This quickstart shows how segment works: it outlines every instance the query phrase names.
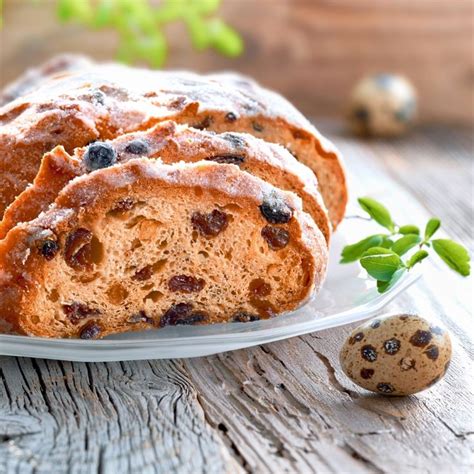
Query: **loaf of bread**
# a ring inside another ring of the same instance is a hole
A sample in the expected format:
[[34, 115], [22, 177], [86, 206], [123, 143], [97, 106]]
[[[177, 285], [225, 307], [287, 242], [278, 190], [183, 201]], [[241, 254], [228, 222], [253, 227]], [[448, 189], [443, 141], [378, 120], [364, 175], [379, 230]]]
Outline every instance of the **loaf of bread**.
[[298, 308], [321, 284], [325, 275], [327, 259], [327, 245], [320, 230], [303, 210], [301, 201], [295, 194], [282, 191], [233, 165], [205, 161], [167, 165], [148, 158], [138, 158], [110, 166], [73, 179], [61, 191], [48, 211], [29, 222], [15, 226], [0, 243], [0, 313], [11, 331], [35, 336], [95, 338], [119, 332], [171, 325], [253, 321]]
[[111, 139], [128, 132], [145, 130], [158, 123], [168, 119], [197, 128], [218, 132], [246, 132], [270, 142], [281, 144], [317, 175], [319, 186], [334, 229], [343, 217], [347, 199], [346, 179], [338, 152], [291, 104], [277, 94], [264, 89], [251, 80], [238, 75], [222, 74], [203, 76], [187, 72], [170, 72], [141, 70], [115, 64], [94, 64], [85, 59], [64, 58], [39, 69], [11, 85], [1, 99], [5, 102], [0, 111], [0, 219], [9, 204], [34, 180], [44, 154], [61, 144], [69, 153], [94, 141]]
[[317, 181], [313, 173], [306, 166], [299, 162], [283, 147], [263, 141], [248, 134], [229, 132], [218, 134], [206, 131], [202, 131], [169, 121], [157, 125], [148, 131], [125, 134], [113, 140], [93, 143], [87, 147], [76, 149], [74, 156], [70, 156], [62, 147], [57, 147], [45, 155], [33, 185], [28, 188], [7, 208], [0, 226], [0, 239], [4, 238], [8, 231], [19, 222], [28, 222], [36, 217], [53, 203], [60, 191], [74, 178], [98, 168], [142, 157], [159, 158], [165, 163], [170, 164], [181, 161], [192, 162], [207, 160], [225, 164], [233, 164], [281, 189], [294, 192], [302, 198], [304, 210], [310, 214], [328, 242], [330, 238], [331, 228], [326, 209], [317, 189]]

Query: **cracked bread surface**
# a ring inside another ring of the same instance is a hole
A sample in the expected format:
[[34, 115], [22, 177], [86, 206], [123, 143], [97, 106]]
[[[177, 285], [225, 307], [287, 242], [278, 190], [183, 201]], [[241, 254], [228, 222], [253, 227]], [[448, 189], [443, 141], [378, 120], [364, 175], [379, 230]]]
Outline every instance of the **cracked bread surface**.
[[300, 199], [292, 193], [282, 191], [232, 165], [203, 162], [166, 165], [150, 159], [136, 159], [75, 178], [61, 192], [50, 209], [29, 223], [16, 225], [0, 243], [0, 313], [12, 332], [47, 337], [80, 337], [86, 339], [101, 337], [114, 333], [180, 324], [208, 324], [232, 321], [249, 321], [269, 317], [298, 308], [323, 283], [327, 262], [327, 247], [323, 236], [307, 213], [303, 212]]
[[[147, 131], [127, 134], [113, 140], [104, 142], [104, 146], [109, 146], [115, 151], [117, 163], [124, 162], [141, 157], [158, 158], [165, 163], [170, 164], [181, 161], [192, 162], [207, 160], [223, 164], [233, 164], [281, 189], [295, 192], [303, 201], [303, 209], [309, 213], [329, 243], [331, 227], [326, 209], [317, 188], [317, 181], [311, 170], [297, 160], [283, 147], [256, 138], [248, 134], [229, 132], [218, 134], [191, 128], [185, 125], [178, 125], [172, 121], [159, 124]], [[26, 222], [35, 218], [41, 211], [45, 211], [71, 179], [89, 172], [84, 160], [90, 147], [76, 149], [73, 156], [68, 155], [62, 147], [58, 147], [43, 157], [41, 166], [32, 186], [28, 188], [8, 207], [0, 224], [0, 239], [5, 237], [6, 233], [19, 222]], [[99, 146], [94, 142], [93, 147]]]
[[43, 155], [58, 145], [63, 145], [68, 153], [93, 141], [115, 138], [123, 133], [146, 129], [159, 122], [169, 119], [198, 128], [220, 132], [233, 131], [246, 132], [270, 142], [278, 143], [286, 147], [303, 163], [313, 170], [318, 178], [320, 191], [327, 207], [334, 229], [343, 217], [347, 199], [346, 179], [339, 154], [334, 146], [327, 140], [284, 98], [259, 86], [253, 81], [242, 76], [225, 74], [203, 76], [187, 72], [152, 71], [111, 64], [95, 64], [80, 58], [81, 64], [77, 69], [70, 64], [62, 70], [58, 68], [53, 73], [22, 89], [24, 94], [0, 107], [0, 164], [2, 171], [0, 178], [0, 218], [6, 208], [35, 178]]

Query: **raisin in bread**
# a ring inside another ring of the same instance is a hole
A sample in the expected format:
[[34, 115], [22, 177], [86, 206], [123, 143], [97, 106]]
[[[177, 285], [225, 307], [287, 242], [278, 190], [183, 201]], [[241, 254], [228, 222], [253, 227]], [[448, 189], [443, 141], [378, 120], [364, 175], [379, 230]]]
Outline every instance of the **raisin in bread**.
[[114, 64], [92, 64], [85, 61], [77, 71], [70, 65], [61, 72], [48, 76], [26, 89], [27, 93], [0, 108], [0, 168], [0, 218], [9, 203], [34, 180], [43, 155], [58, 145], [63, 145], [68, 153], [93, 141], [113, 138], [127, 132], [144, 130], [159, 122], [169, 119], [195, 127], [219, 132], [232, 131], [247, 132], [267, 141], [278, 143], [286, 147], [303, 163], [313, 170], [318, 178], [320, 189], [334, 228], [342, 220], [347, 200], [346, 180], [338, 152], [292, 105], [279, 95], [264, 89], [245, 77], [227, 74], [203, 76], [187, 72], [170, 72], [136, 69]]
[[17, 222], [26, 222], [36, 217], [41, 211], [45, 211], [66, 184], [75, 177], [89, 172], [99, 167], [105, 167], [139, 157], [160, 158], [164, 163], [171, 164], [179, 161], [194, 162], [202, 160], [208, 160], [220, 163], [233, 164], [281, 189], [292, 191], [302, 198], [304, 210], [311, 215], [322, 232], [327, 242], [329, 242], [331, 229], [326, 209], [317, 189], [317, 182], [314, 175], [306, 166], [299, 162], [283, 147], [260, 140], [250, 135], [230, 132], [219, 134], [212, 132], [202, 131], [168, 121], [157, 125], [148, 131], [126, 134], [111, 141], [95, 142], [86, 148], [76, 149], [74, 156], [69, 156], [62, 147], [58, 147], [44, 157], [39, 171], [32, 186], [28, 188], [8, 207], [0, 224], [0, 240]]
[[321, 285], [326, 272], [327, 248], [324, 238], [310, 217], [302, 211], [301, 201], [295, 194], [282, 191], [234, 166], [205, 162], [165, 165], [151, 159], [136, 159], [76, 178], [63, 189], [51, 209], [29, 223], [16, 226], [0, 244], [0, 314], [13, 332], [36, 336], [93, 338], [119, 332], [181, 324], [207, 324], [231, 321], [245, 322], [273, 316], [297, 308]]

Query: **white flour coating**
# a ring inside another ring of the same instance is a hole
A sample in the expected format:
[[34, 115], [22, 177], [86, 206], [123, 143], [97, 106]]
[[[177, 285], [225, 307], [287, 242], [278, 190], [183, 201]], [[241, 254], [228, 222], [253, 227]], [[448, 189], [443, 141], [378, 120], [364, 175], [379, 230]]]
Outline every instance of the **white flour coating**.
[[[90, 84], [94, 84], [120, 90], [114, 98], [113, 93], [105, 99], [104, 105], [111, 109], [112, 114], [117, 104], [112, 98], [120, 102], [120, 119], [125, 121], [124, 128], [135, 123], [132, 119], [127, 125], [127, 103], [132, 115], [143, 115], [143, 122], [152, 117], [172, 117], [176, 113], [169, 105], [178, 97], [186, 95], [188, 99], [199, 103], [199, 112], [213, 111], [232, 112], [238, 116], [257, 116], [262, 114], [271, 118], [285, 118], [288, 122], [313, 134], [327, 153], [337, 153], [335, 146], [321, 135], [302, 114], [280, 95], [264, 88], [248, 77], [232, 73], [221, 73], [205, 76], [186, 71], [154, 71], [129, 67], [113, 63], [95, 64], [82, 60], [80, 70], [51, 77], [49, 81], [40, 82], [38, 88], [33, 89], [33, 93], [19, 98], [5, 105], [6, 111], [14, 109], [23, 103], [34, 104], [50, 103], [61, 98], [65, 104], [91, 92]], [[82, 116], [86, 123], [94, 128], [94, 123], [89, 118], [89, 113]], [[142, 100], [149, 93], [158, 93], [157, 99]], [[21, 113], [22, 121], [26, 118], [25, 114], [38, 112], [29, 110]], [[7, 129], [15, 126], [15, 120], [6, 125]], [[100, 113], [96, 106], [95, 114]]]

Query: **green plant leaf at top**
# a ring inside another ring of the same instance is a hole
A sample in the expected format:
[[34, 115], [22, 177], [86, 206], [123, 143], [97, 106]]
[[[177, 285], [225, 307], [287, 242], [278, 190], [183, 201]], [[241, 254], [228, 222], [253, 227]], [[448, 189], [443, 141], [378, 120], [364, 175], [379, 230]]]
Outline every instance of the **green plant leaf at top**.
[[[220, 18], [218, 10], [223, 0], [163, 0], [159, 1], [149, 0], [57, 0], [56, 14], [60, 22], [73, 22], [92, 29], [112, 28], [119, 36], [118, 58], [122, 61], [130, 63], [136, 60], [143, 60], [158, 68], [164, 65], [169, 48], [166, 37], [166, 26], [170, 23], [181, 21], [186, 24], [193, 46], [199, 51], [212, 48], [224, 56], [235, 57], [241, 54], [244, 48], [243, 40], [235, 30]], [[2, 27], [3, 11], [3, 0], [0, 0], [0, 28]], [[43, 2], [37, 0], [38, 5]]]
[[404, 254], [421, 242], [422, 238], [415, 234], [407, 234], [399, 239], [392, 245], [391, 249], [400, 256]]
[[235, 57], [241, 54], [243, 50], [243, 41], [233, 28], [230, 27], [221, 20], [217, 18], [214, 18], [207, 23], [207, 30], [210, 36], [210, 45], [220, 53], [226, 56]]
[[383, 236], [379, 234], [375, 234], [364, 239], [354, 244], [348, 245], [344, 247], [341, 254], [341, 258], [340, 263], [348, 263], [353, 262], [359, 259], [369, 248], [376, 247], [381, 245], [383, 241]]
[[391, 250], [380, 247], [374, 247], [365, 252], [360, 260], [361, 265], [367, 272], [371, 276], [377, 280], [386, 281], [390, 281], [393, 275], [399, 268], [403, 267], [403, 263], [398, 255]]
[[425, 234], [424, 239], [426, 240], [430, 239], [439, 228], [441, 224], [440, 220], [437, 218], [431, 218], [428, 222], [425, 229]]
[[419, 235], [420, 231], [418, 227], [414, 225], [403, 225], [405, 226], [401, 226], [398, 230], [399, 233], [404, 235], [411, 234], [415, 234]]
[[468, 276], [470, 273], [470, 257], [468, 251], [460, 244], [448, 239], [437, 239], [432, 241], [433, 248], [435, 251], [448, 266], [463, 276]]
[[392, 220], [391, 216], [389, 212], [382, 204], [375, 200], [369, 197], [363, 197], [358, 199], [358, 201], [363, 210], [367, 212], [375, 221], [392, 232], [394, 231], [394, 224]]
[[222, 0], [191, 0], [191, 5], [200, 13], [206, 15], [213, 13], [219, 8], [221, 1]]
[[408, 268], [411, 268], [418, 263], [425, 259], [429, 255], [427, 251], [425, 250], [418, 250], [417, 252], [412, 255], [406, 264]]
[[377, 289], [379, 293], [383, 293], [387, 291], [393, 287], [400, 279], [405, 273], [408, 270], [404, 267], [402, 267], [397, 270], [394, 273], [389, 281], [384, 281], [378, 280], [377, 283]]

